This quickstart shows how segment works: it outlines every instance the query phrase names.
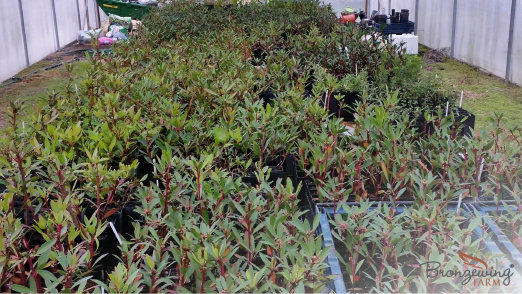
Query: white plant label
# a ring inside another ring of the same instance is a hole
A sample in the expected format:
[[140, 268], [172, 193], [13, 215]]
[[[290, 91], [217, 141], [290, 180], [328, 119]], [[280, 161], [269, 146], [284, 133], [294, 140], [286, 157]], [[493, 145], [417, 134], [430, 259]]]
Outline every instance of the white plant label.
[[462, 199], [462, 194], [460, 194], [458, 200], [457, 209], [456, 214], [459, 215], [460, 215], [460, 210]]
[[118, 241], [121, 246], [122, 244], [122, 242], [118, 234], [118, 233], [115, 228], [112, 222], [109, 222], [109, 224], [112, 230]]
[[327, 107], [327, 104], [328, 90], [327, 90], [325, 95], [324, 106], [325, 104], [324, 108], [326, 111]]
[[[155, 163], [156, 165], [156, 161], [154, 158], [153, 161], [154, 174], [156, 174], [157, 170], [156, 167]], [[159, 181], [157, 178], [156, 183], [159, 188]]]
[[483, 157], [480, 165], [479, 172], [477, 177], [477, 181], [480, 181], [483, 170], [484, 165], [484, 161], [485, 161]]

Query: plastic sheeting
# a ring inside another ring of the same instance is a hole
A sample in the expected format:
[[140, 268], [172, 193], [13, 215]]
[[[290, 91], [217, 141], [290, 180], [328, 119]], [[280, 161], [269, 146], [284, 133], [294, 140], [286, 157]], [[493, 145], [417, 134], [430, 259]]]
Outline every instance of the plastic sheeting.
[[24, 68], [25, 68], [26, 64], [21, 25], [20, 17], [18, 7], [18, 1], [8, 0], [0, 0], [0, 24], [0, 81], [7, 79]]
[[449, 48], [451, 45], [452, 25], [453, 17], [451, 11], [453, 11], [453, 0], [440, 0], [436, 1], [422, 1], [422, 6], [419, 2], [419, 11], [418, 33], [420, 42], [425, 45], [431, 48], [441, 49], [442, 48]]
[[[30, 64], [36, 63], [48, 55], [58, 50], [52, 8], [52, 0], [22, 0], [22, 4], [27, 42], [28, 55]], [[25, 53], [18, 0], [0, 0], [0, 82], [10, 78], [26, 67]], [[89, 8], [89, 24], [93, 27], [98, 26], [97, 14], [95, 0], [55, 0], [59, 45], [62, 47], [76, 40], [79, 28], [87, 29], [87, 16], [85, 6], [86, 1]], [[78, 13], [77, 2], [80, 9], [80, 24], [78, 20]], [[102, 22], [106, 17], [101, 11], [101, 13]]]
[[31, 64], [35, 63], [42, 59], [49, 54], [57, 50], [54, 29], [54, 21], [52, 15], [51, 1], [43, 1], [23, 0], [22, 2], [23, 6], [28, 49], [29, 53], [29, 60]]
[[472, 1], [466, 0], [460, 0], [458, 3], [456, 27], [455, 50], [455, 58], [476, 66], [494, 74], [500, 77], [504, 77], [506, 71], [506, 67], [510, 18], [511, 6], [511, 0], [476, 0]]

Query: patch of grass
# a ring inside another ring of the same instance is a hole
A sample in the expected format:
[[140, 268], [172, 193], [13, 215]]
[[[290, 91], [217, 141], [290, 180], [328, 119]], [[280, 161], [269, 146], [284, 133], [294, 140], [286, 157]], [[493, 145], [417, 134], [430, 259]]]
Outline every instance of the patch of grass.
[[22, 81], [0, 88], [0, 129], [4, 128], [8, 123], [8, 114], [10, 103], [17, 100], [23, 102], [25, 107], [21, 117], [22, 120], [31, 114], [44, 103], [49, 92], [63, 90], [66, 86], [71, 75], [74, 80], [79, 81], [85, 76], [87, 65], [86, 61], [80, 62], [75, 62], [72, 73], [68, 73], [64, 65], [50, 70], [43, 69], [52, 64], [47, 61], [42, 61], [19, 73], [18, 76], [23, 76], [33, 72], [38, 69], [40, 69], [38, 72], [27, 76]]
[[444, 62], [427, 65], [427, 69], [432, 73], [441, 77], [447, 86], [459, 92], [464, 90], [463, 107], [476, 115], [476, 129], [484, 128], [488, 124], [487, 119], [497, 113], [503, 113], [505, 125], [514, 125], [518, 126], [522, 124], [522, 87], [511, 84], [505, 87], [503, 79], [485, 73], [476, 68], [464, 63], [446, 58]]

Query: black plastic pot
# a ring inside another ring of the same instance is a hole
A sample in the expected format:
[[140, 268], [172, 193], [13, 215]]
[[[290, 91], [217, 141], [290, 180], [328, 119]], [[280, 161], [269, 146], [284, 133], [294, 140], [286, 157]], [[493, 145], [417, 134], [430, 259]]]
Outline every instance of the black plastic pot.
[[312, 68], [309, 73], [309, 75], [307, 80], [305, 84], [305, 95], [311, 95], [312, 91], [313, 91], [313, 87], [316, 80], [315, 81], [314, 71]]
[[[475, 124], [475, 115], [466, 110], [461, 108], [457, 108], [453, 113], [455, 117], [456, 124], [454, 128], [456, 127], [458, 131], [458, 136], [465, 136], [472, 137]], [[428, 123], [425, 118], [424, 113], [419, 114], [415, 116], [415, 113], [410, 113], [410, 127], [417, 129], [418, 133], [425, 135], [432, 135], [435, 131], [436, 126], [433, 121]], [[431, 113], [431, 115], [438, 115], [435, 113]]]
[[[99, 247], [95, 259], [105, 254], [104, 258], [99, 262], [99, 267], [94, 269], [93, 272], [94, 277], [98, 279], [104, 279], [105, 273], [110, 272], [118, 263], [118, 257], [121, 253], [118, 240], [109, 224], [102, 234], [98, 237], [99, 243]], [[119, 211], [106, 218], [107, 221], [112, 222], [118, 232], [121, 225], [121, 212]], [[86, 217], [89, 218], [95, 213], [96, 209], [93, 207], [85, 207], [80, 215], [82, 223]]]
[[390, 21], [395, 24], [400, 23], [400, 13], [398, 12], [394, 13], [390, 16]]
[[215, 8], [215, 4], [206, 3], [208, 4], [204, 4], [205, 8], [207, 8], [208, 11], [209, 9], [209, 11], [214, 9]]
[[[277, 168], [279, 167], [267, 165], [271, 170], [270, 175], [268, 181], [274, 183], [279, 179], [283, 179], [283, 181], [285, 177], [285, 173], [284, 170], [280, 169]], [[257, 179], [257, 178], [253, 172], [251, 172], [246, 176], [242, 178], [243, 182], [253, 186], [258, 184], [259, 183]]]
[[32, 209], [32, 213], [27, 213], [25, 212], [29, 212], [24, 204], [25, 203], [21, 200], [18, 199], [14, 200], [14, 216], [16, 217], [24, 224], [31, 226], [35, 224], [40, 215], [43, 215], [43, 211], [41, 210], [35, 215], [31, 214], [35, 212], [35, 209], [37, 205], [36, 203], [32, 203], [31, 205]]
[[138, 165], [135, 172], [136, 178], [141, 179], [146, 176], [145, 182], [147, 183], [153, 180], [154, 176], [153, 177], [154, 171], [154, 167], [152, 163], [148, 162], [146, 156], [140, 156], [138, 159]]
[[[148, 186], [152, 183], [157, 179], [154, 175], [154, 165], [148, 161], [148, 156], [142, 153], [141, 154], [138, 158], [138, 165], [135, 171], [135, 177], [140, 180], [141, 179], [145, 177], [145, 179], [143, 183], [143, 185]], [[159, 148], [153, 158], [161, 157], [161, 151]], [[160, 188], [164, 189], [163, 183], [162, 181], [159, 181]]]
[[458, 125], [458, 134], [461, 136], [465, 136], [472, 137], [473, 135], [473, 130], [475, 126], [475, 115], [468, 111], [462, 108], [457, 108], [454, 112], [455, 120]]
[[414, 22], [409, 21], [405, 22], [402, 22], [402, 17], [400, 22], [396, 20], [397, 21], [396, 23], [392, 23], [388, 25], [382, 24], [375, 24], [375, 29], [379, 32], [384, 35], [397, 34], [403, 34], [410, 33], [414, 31]]
[[[358, 92], [332, 92], [330, 96], [329, 113], [337, 117], [341, 117], [345, 122], [349, 122], [354, 121], [355, 117], [354, 115], [356, 104], [362, 100]], [[327, 97], [322, 99], [323, 107], [327, 102]], [[336, 98], [337, 96], [341, 96], [340, 99]], [[343, 105], [341, 110], [341, 100]]]
[[259, 97], [260, 101], [262, 98], [263, 102], [263, 106], [266, 107], [268, 103], [269, 104], [273, 105], [272, 104], [276, 98], [276, 95], [270, 90], [265, 90], [260, 93]]
[[256, 48], [252, 50], [252, 55], [251, 64], [255, 66], [260, 66], [265, 63], [267, 55], [268, 55], [266, 51], [264, 49], [258, 48]]
[[[105, 254], [98, 267], [93, 270], [93, 276], [98, 279], [102, 280], [106, 280], [106, 274], [111, 271], [118, 263], [118, 257], [121, 253], [118, 239], [115, 234], [110, 225], [107, 225], [106, 229], [99, 237], [99, 246], [95, 259]], [[109, 216], [106, 221], [111, 222], [114, 226], [118, 234], [127, 240], [133, 239], [134, 231], [134, 223], [137, 222], [142, 224], [144, 220], [143, 216], [136, 211], [136, 207], [140, 204], [136, 202], [127, 203], [116, 212]], [[82, 223], [85, 217], [90, 218], [95, 213], [96, 209], [93, 207], [85, 207], [80, 215]]]
[[317, 198], [317, 190], [312, 180], [306, 177], [303, 171], [299, 170], [298, 173], [297, 183], [302, 182], [302, 188], [298, 196], [300, 201], [299, 202], [301, 210], [306, 211], [305, 218], [312, 222], [316, 214], [316, 204], [313, 198]]
[[132, 239], [134, 235], [134, 223], [143, 224], [144, 220], [144, 216], [139, 213], [135, 210], [138, 205], [133, 204], [126, 206], [121, 209], [120, 218], [120, 231], [119, 231], [126, 240]]
[[[27, 225], [31, 227], [36, 224], [36, 222], [41, 215], [45, 218], [45, 213], [41, 210], [35, 215], [31, 214], [27, 214], [29, 219], [26, 219], [26, 207], [24, 206], [22, 201], [15, 200], [14, 207], [14, 216], [19, 219], [22, 224]], [[32, 248], [43, 245], [46, 242], [42, 235], [34, 230], [30, 230], [30, 232], [26, 236], [29, 246]], [[33, 205], [32, 210], [35, 211], [35, 205]]]
[[432, 135], [435, 131], [435, 125], [433, 121], [431, 122], [427, 122], [425, 118], [424, 113], [418, 114], [416, 117], [414, 113], [410, 113], [410, 128], [412, 129], [416, 129], [417, 133], [428, 136]]
[[402, 9], [400, 15], [400, 22], [403, 23], [408, 23], [409, 21], [409, 10], [407, 9]]
[[[283, 183], [284, 183], [288, 177], [295, 184], [297, 180], [296, 179], [297, 172], [296, 171], [296, 166], [294, 157], [291, 154], [286, 156], [282, 165], [278, 165], [278, 162], [269, 161], [264, 165], [272, 169], [268, 180], [274, 184], [278, 179], [282, 179]], [[243, 182], [253, 186], [259, 184], [254, 172], [254, 168], [252, 166], [248, 171], [246, 176], [242, 177]]]
[[387, 15], [381, 14], [380, 14], [375, 17], [375, 19], [376, 23], [381, 24], [386, 24], [387, 19]]
[[[138, 202], [129, 202], [125, 203], [123, 207], [117, 208], [117, 211], [109, 216], [106, 220], [112, 222], [114, 226], [118, 233], [122, 235], [125, 239], [129, 239], [133, 237], [134, 231], [133, 222], [143, 223], [144, 219], [143, 215], [142, 215], [135, 210], [141, 204]], [[96, 209], [93, 207], [85, 207], [81, 214], [81, 221], [83, 222], [85, 217], [90, 218], [95, 213]], [[115, 235], [109, 225], [106, 230], [100, 235], [100, 240], [107, 237], [107, 235]]]

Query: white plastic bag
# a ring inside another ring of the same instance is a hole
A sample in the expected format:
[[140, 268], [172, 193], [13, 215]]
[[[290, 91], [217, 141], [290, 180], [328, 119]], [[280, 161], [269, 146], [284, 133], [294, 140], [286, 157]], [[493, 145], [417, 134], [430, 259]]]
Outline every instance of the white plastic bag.
[[98, 39], [98, 38], [101, 34], [101, 29], [97, 29], [93, 30], [80, 30], [78, 33], [78, 37], [77, 39], [79, 44], [90, 44], [93, 38]]
[[138, 3], [144, 5], [157, 5], [158, 3], [158, 1], [156, 0], [138, 0]]

